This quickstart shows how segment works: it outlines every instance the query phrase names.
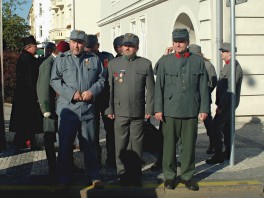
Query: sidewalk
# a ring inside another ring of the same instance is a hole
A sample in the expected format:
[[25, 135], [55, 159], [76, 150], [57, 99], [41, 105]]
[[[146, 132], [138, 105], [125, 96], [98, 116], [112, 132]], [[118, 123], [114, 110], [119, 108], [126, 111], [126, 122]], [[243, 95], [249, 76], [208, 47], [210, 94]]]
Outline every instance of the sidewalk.
[[[206, 165], [205, 160], [211, 156], [205, 153], [208, 145], [208, 140], [203, 123], [199, 123], [199, 128], [196, 151], [196, 171], [195, 178], [198, 182], [200, 186], [200, 191], [196, 192], [189, 191], [181, 184], [174, 190], [164, 190], [162, 181], [163, 177], [162, 171], [154, 172], [150, 170], [151, 165], [155, 162], [156, 157], [150, 153], [144, 152], [143, 159], [146, 163], [142, 166], [143, 174], [142, 178], [143, 184], [143, 188], [122, 188], [117, 183], [115, 170], [104, 165], [106, 156], [105, 141], [105, 133], [102, 126], [101, 131], [100, 143], [103, 149], [103, 157], [102, 161], [103, 165], [101, 172], [103, 179], [106, 184], [106, 188], [99, 191], [85, 185], [86, 178], [82, 175], [78, 174], [74, 174], [74, 182], [70, 189], [74, 192], [77, 192], [76, 197], [113, 197], [146, 197], [175, 197], [175, 192], [182, 197], [227, 197], [233, 193], [236, 195], [231, 197], [264, 197], [263, 193], [264, 175], [264, 129], [263, 125], [258, 118], [253, 118], [251, 123], [236, 123], [235, 152], [235, 162], [234, 166], [229, 166], [229, 161], [225, 161], [223, 164], [211, 165]], [[46, 175], [47, 173], [47, 163], [45, 151], [31, 151], [21, 154], [15, 155], [12, 143], [14, 133], [8, 131], [8, 125], [11, 106], [5, 103], [6, 137], [8, 144], [8, 148], [4, 151], [0, 153], [0, 192], [6, 192], [39, 191], [43, 192], [48, 191], [50, 192], [54, 190], [54, 186], [49, 186]], [[83, 157], [81, 151], [75, 150], [74, 155], [75, 163], [79, 168], [84, 168]], [[39, 134], [37, 140], [39, 145], [43, 145], [43, 134]], [[152, 120], [155, 125], [159, 124]], [[177, 172], [181, 173], [179, 167]]]

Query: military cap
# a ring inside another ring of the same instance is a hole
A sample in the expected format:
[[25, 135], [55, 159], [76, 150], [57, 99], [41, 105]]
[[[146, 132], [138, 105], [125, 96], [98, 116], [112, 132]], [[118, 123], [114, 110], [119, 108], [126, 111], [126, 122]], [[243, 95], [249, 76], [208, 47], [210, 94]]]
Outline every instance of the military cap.
[[185, 28], [176, 28], [178, 29], [174, 29], [172, 33], [172, 37], [173, 41], [189, 41], [189, 33], [187, 29]]
[[23, 45], [25, 46], [30, 44], [34, 44], [37, 45], [38, 44], [35, 39], [34, 36], [30, 35], [30, 36], [22, 38]]
[[[225, 51], [230, 52], [231, 50], [231, 44], [226, 42], [225, 42], [220, 46], [219, 50], [221, 51]], [[235, 46], [235, 52], [237, 52], [237, 48]]]
[[120, 46], [124, 45], [123, 44], [124, 35], [122, 35], [117, 37], [116, 37], [113, 42], [113, 46], [115, 47]]
[[78, 42], [79, 41], [86, 41], [86, 36], [84, 35], [86, 35], [84, 31], [80, 30], [72, 30], [72, 31], [70, 35], [70, 40], [73, 40]]
[[91, 34], [87, 34], [89, 35], [86, 35], [86, 47], [89, 48], [93, 48], [95, 45], [96, 44], [98, 43], [98, 39], [96, 35]]
[[131, 33], [126, 33], [124, 36], [123, 41], [123, 45], [127, 45], [130, 46], [128, 45], [137, 46], [139, 45], [139, 40], [138, 36]]
[[195, 44], [191, 44], [190, 46], [189, 44], [189, 51], [193, 53], [202, 53], [201, 50], [201, 46]]
[[49, 41], [45, 47], [46, 50], [47, 48], [53, 50], [57, 47], [56, 46], [54, 43], [50, 42]]

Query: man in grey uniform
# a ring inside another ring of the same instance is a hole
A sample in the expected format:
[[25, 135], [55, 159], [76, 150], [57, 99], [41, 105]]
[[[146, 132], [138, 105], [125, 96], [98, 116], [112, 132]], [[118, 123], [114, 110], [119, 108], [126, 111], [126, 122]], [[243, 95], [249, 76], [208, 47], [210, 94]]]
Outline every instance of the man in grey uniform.
[[80, 142], [84, 155], [84, 162], [86, 171], [88, 175], [89, 183], [94, 185], [96, 187], [102, 186], [102, 182], [99, 178], [99, 170], [97, 160], [95, 138], [95, 110], [94, 101], [100, 92], [103, 90], [105, 81], [103, 66], [102, 66], [98, 57], [91, 53], [84, 52], [84, 50], [86, 43], [86, 35], [84, 31], [78, 30], [73, 30], [70, 35], [70, 51], [63, 53], [56, 58], [52, 70], [50, 83], [52, 87], [59, 95], [57, 101], [56, 112], [58, 116], [59, 140], [58, 165], [58, 178], [61, 188], [65, 189], [71, 181], [71, 172], [73, 152], [72, 146], [78, 130], [80, 134]]
[[[206, 164], [212, 164], [223, 163], [225, 158], [229, 160], [231, 151], [230, 130], [231, 130], [230, 125], [231, 118], [230, 115], [232, 93], [231, 90], [231, 47], [230, 43], [223, 43], [219, 50], [221, 51], [222, 60], [225, 60], [225, 65], [221, 71], [219, 79], [217, 83], [216, 92], [216, 103], [217, 107], [215, 116], [213, 120], [212, 127], [213, 136], [215, 147], [215, 154], [213, 157], [206, 160]], [[236, 108], [238, 107], [240, 100], [240, 95], [243, 76], [243, 71], [238, 61], [236, 59], [235, 64], [235, 76]], [[224, 134], [224, 139], [225, 149], [226, 149], [223, 156], [222, 149], [223, 145], [222, 138]]]
[[143, 138], [143, 126], [144, 118], [149, 118], [153, 115], [154, 95], [154, 76], [151, 62], [147, 59], [136, 55], [138, 50], [139, 40], [138, 36], [130, 33], [124, 34], [123, 45], [123, 55], [110, 61], [108, 69], [109, 73], [110, 96], [109, 107], [106, 111], [107, 114], [110, 119], [115, 119], [115, 137], [116, 155], [117, 173], [120, 178], [120, 184], [124, 186], [128, 185], [141, 186], [141, 162]]
[[175, 179], [177, 175], [176, 156], [176, 145], [180, 137], [182, 143], [181, 160], [181, 181], [189, 190], [199, 190], [198, 184], [192, 179], [195, 171], [195, 147], [198, 130], [198, 114], [201, 121], [205, 120], [209, 111], [209, 95], [207, 86], [208, 80], [203, 58], [195, 54], [190, 53], [187, 47], [189, 44], [189, 34], [186, 28], [182, 29], [176, 29], [172, 32], [173, 46], [175, 53], [170, 54], [159, 59], [158, 63], [156, 83], [155, 86], [155, 105], [154, 110], [156, 119], [162, 122], [162, 131], [164, 136], [163, 153], [163, 164], [162, 164], [165, 181], [164, 188], [171, 189], [175, 189]]

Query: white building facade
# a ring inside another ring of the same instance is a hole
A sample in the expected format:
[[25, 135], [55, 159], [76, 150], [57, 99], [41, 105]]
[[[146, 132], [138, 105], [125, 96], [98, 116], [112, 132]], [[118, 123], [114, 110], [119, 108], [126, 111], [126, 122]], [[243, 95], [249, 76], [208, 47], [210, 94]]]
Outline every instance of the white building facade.
[[[224, 42], [231, 42], [230, 8], [226, 6], [226, 0], [132, 0], [128, 1], [124, 0], [101, 0], [101, 18], [97, 26], [101, 27], [101, 44], [104, 49], [114, 53], [113, 49], [112, 42], [115, 37], [128, 32], [134, 33], [138, 35], [140, 39], [140, 48], [138, 54], [151, 60], [154, 65], [164, 52], [166, 47], [171, 46], [172, 42], [172, 29], [186, 27], [190, 33], [190, 43], [194, 43], [201, 45], [203, 53], [215, 66], [218, 74], [222, 66], [222, 61], [219, 62], [220, 53], [217, 47], [219, 29], [217, 24], [221, 21], [223, 30], [220, 39]], [[242, 86], [241, 99], [240, 104], [236, 111], [236, 116], [237, 120], [251, 120], [254, 116], [263, 120], [264, 112], [264, 89], [261, 88], [264, 81], [264, 55], [263, 51], [264, 47], [264, 1], [254, 0], [250, 0], [246, 3], [236, 5], [236, 45], [238, 49], [236, 54], [236, 58], [240, 63], [244, 71], [244, 77]], [[219, 1], [222, 8], [220, 11], [221, 20], [219, 18]], [[213, 104], [212, 112], [215, 108]], [[214, 98], [215, 93], [213, 93], [213, 102]]]

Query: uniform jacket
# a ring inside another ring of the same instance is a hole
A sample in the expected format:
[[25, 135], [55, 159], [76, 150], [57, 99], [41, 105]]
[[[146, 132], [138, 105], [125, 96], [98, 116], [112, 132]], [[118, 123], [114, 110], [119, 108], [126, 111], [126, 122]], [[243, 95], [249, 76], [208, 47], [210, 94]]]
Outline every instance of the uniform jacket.
[[36, 85], [38, 76], [38, 68], [37, 59], [30, 53], [24, 50], [23, 50], [17, 61], [16, 68], [16, 83], [15, 87], [10, 120], [10, 125], [9, 130], [15, 132], [19, 132], [19, 131], [28, 133], [29, 131], [37, 133], [42, 132], [42, 116], [38, 102], [36, 89]]
[[149, 114], [153, 115], [154, 95], [154, 78], [152, 66], [151, 62], [147, 59], [140, 57], [134, 57], [133, 59], [129, 60], [122, 56], [123, 57], [118, 57], [111, 60], [108, 65], [109, 77], [108, 79], [110, 87], [110, 96], [109, 107], [106, 111], [106, 114], [115, 114], [116, 116], [133, 117], [144, 117], [145, 114]]
[[59, 117], [66, 119], [74, 119], [85, 120], [89, 119], [93, 117], [95, 112], [94, 105], [94, 100], [86, 102], [82, 101], [78, 102], [72, 100], [73, 97], [76, 91], [80, 91], [81, 93], [88, 90], [92, 92], [94, 98], [95, 100], [99, 93], [103, 90], [105, 82], [105, 75], [103, 67], [99, 59], [95, 54], [91, 53], [84, 52], [80, 57], [74, 56], [69, 50], [56, 58], [54, 64], [52, 68], [51, 77], [50, 83], [52, 87], [59, 95], [57, 101], [56, 112]]
[[[217, 84], [216, 93], [216, 102], [215, 104], [221, 109], [227, 108], [231, 106], [231, 99], [232, 95], [231, 92], [231, 63], [228, 63], [227, 65], [226, 63], [221, 71], [219, 79]], [[235, 61], [235, 71], [236, 97], [236, 107], [238, 107], [240, 101], [241, 85], [242, 85], [243, 73], [242, 69], [238, 61]]]
[[42, 113], [43, 114], [46, 112], [50, 112], [51, 116], [43, 118], [43, 128], [44, 132], [56, 132], [57, 130], [57, 116], [55, 112], [56, 93], [52, 87], [50, 85], [50, 79], [52, 67], [55, 59], [54, 55], [50, 55], [40, 66], [39, 70], [39, 74], [37, 84], [37, 91], [38, 99]]
[[209, 113], [209, 103], [208, 80], [207, 73], [205, 67], [203, 58], [195, 54], [189, 53], [189, 56], [185, 57], [176, 57], [175, 53], [161, 57], [156, 68], [157, 75], [155, 87], [155, 103], [154, 112], [163, 112], [164, 116], [175, 117], [180, 118], [197, 117], [199, 113]]
[[[112, 54], [108, 52], [102, 51], [103, 52], [98, 52], [98, 54], [96, 54], [99, 58], [104, 68], [106, 77], [105, 86], [103, 90], [99, 95], [96, 100], [95, 103], [99, 109], [103, 111], [108, 107], [109, 103], [109, 91], [108, 74], [108, 64], [110, 60], [114, 58], [113, 54]], [[104, 115], [104, 112], [103, 113]]]

